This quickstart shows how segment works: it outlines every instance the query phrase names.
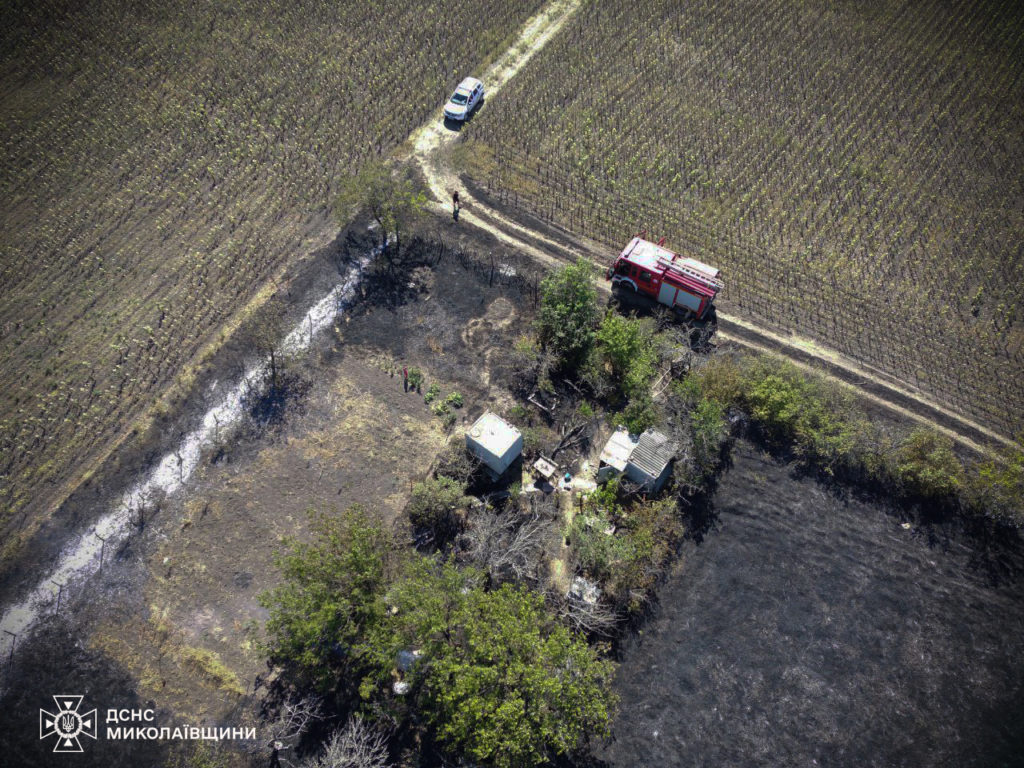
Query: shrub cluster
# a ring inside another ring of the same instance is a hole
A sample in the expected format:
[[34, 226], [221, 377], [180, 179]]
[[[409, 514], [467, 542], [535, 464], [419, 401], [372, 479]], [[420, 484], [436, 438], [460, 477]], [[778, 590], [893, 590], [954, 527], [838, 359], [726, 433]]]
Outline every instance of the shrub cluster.
[[885, 429], [870, 419], [846, 388], [803, 371], [781, 358], [755, 355], [713, 357], [692, 374], [685, 386], [691, 394], [713, 403], [719, 408], [739, 407], [749, 415], [765, 439], [774, 446], [791, 448], [801, 462], [832, 475], [878, 484], [904, 498], [958, 506], [1019, 526], [1024, 524], [1024, 442], [1016, 449], [991, 454], [979, 462], [968, 463], [957, 456], [951, 438], [923, 426], [907, 431]]
[[439, 476], [415, 484], [412, 489], [411, 499], [407, 507], [407, 513], [410, 521], [417, 530], [430, 532], [435, 542], [447, 542], [461, 529], [465, 516], [465, 511], [473, 499], [467, 496], [465, 486], [451, 477]]
[[283, 583], [260, 598], [270, 611], [265, 649], [272, 661], [287, 667], [297, 679], [347, 698], [346, 704], [416, 729], [423, 729], [451, 753], [497, 766], [534, 766], [576, 749], [590, 736], [606, 736], [618, 701], [610, 687], [615, 665], [589, 646], [582, 635], [566, 628], [546, 606], [543, 597], [523, 586], [507, 584], [488, 590], [481, 572], [417, 555], [401, 556], [391, 536], [362, 510], [354, 509], [339, 517], [319, 516], [313, 543], [291, 543], [279, 561], [284, 573]]
[[683, 532], [672, 498], [653, 501], [634, 501], [627, 505], [620, 504], [617, 498], [617, 486], [613, 481], [587, 497], [582, 511], [574, 517], [566, 536], [570, 544], [577, 567], [587, 577], [600, 584], [612, 604], [626, 613], [634, 613], [640, 610]]

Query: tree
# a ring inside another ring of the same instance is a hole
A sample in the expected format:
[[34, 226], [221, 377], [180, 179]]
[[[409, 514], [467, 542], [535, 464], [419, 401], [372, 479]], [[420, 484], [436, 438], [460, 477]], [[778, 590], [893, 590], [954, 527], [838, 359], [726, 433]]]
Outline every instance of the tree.
[[424, 219], [427, 196], [408, 165], [393, 166], [383, 161], [372, 161], [363, 165], [357, 173], [344, 180], [335, 202], [335, 213], [340, 222], [345, 225], [361, 210], [365, 210], [373, 219], [377, 227], [384, 262], [393, 273], [400, 265], [403, 237], [414, 225]]
[[269, 390], [262, 397], [275, 400], [280, 392], [286, 352], [280, 348], [284, 334], [284, 326], [283, 322], [285, 310], [283, 303], [275, 297], [270, 299], [255, 311], [244, 333], [245, 341], [267, 365], [267, 382], [260, 382], [261, 386], [265, 383]]
[[536, 323], [540, 342], [555, 355], [560, 364], [570, 369], [577, 368], [586, 358], [594, 341], [594, 329], [599, 317], [596, 290], [592, 283], [592, 268], [589, 262], [581, 258], [575, 263], [548, 274], [540, 285], [541, 301]]
[[442, 744], [474, 761], [487, 762], [501, 768], [536, 765], [575, 749], [589, 736], [607, 735], [617, 700], [610, 688], [614, 665], [597, 654], [582, 637], [563, 626], [545, 607], [543, 597], [525, 588], [506, 584], [491, 592], [481, 587], [479, 573], [423, 558], [414, 563], [407, 575], [387, 595], [393, 606], [363, 649], [374, 662], [376, 676], [365, 679], [361, 691], [369, 698], [388, 688], [398, 652], [409, 649], [421, 650], [420, 661], [405, 672], [409, 693]]
[[340, 516], [318, 515], [313, 522], [314, 541], [308, 544], [290, 541], [286, 552], [275, 558], [276, 565], [284, 572], [282, 584], [260, 596], [260, 603], [271, 611], [266, 626], [267, 639], [264, 647], [272, 661], [291, 666], [318, 689], [326, 691], [335, 687], [343, 673], [350, 670], [354, 660], [351, 650], [361, 639], [368, 626], [377, 621], [383, 611], [381, 598], [394, 568], [394, 543], [389, 533], [361, 507], [354, 506]]
[[496, 510], [488, 506], [472, 515], [466, 533], [459, 539], [463, 556], [487, 574], [493, 584], [509, 580], [518, 582], [536, 579], [547, 548], [555, 534], [555, 514], [543, 517], [537, 514], [530, 516]]

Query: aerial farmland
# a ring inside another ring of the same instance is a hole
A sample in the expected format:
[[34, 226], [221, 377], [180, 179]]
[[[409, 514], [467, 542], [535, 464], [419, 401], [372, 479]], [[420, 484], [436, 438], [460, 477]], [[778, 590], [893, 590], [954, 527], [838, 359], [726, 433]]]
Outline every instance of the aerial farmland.
[[1012, 2], [558, 0], [369, 2], [47, 1], [0, 8], [0, 384], [0, 747], [9, 766], [407, 768], [415, 766], [1018, 765], [1022, 754], [1024, 527], [1024, 12]]

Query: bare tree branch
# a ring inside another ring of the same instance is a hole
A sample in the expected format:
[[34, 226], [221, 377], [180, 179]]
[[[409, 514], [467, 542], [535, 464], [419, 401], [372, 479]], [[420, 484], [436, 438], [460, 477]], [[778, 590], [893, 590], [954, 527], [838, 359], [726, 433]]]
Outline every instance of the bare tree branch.
[[281, 707], [276, 718], [263, 724], [259, 729], [259, 736], [252, 744], [250, 751], [256, 753], [270, 752], [271, 765], [291, 765], [289, 761], [283, 759], [281, 753], [292, 750], [312, 723], [322, 718], [322, 703], [320, 697], [310, 696], [285, 702]]
[[525, 518], [513, 512], [500, 512], [488, 506], [477, 511], [471, 516], [468, 529], [461, 539], [460, 544], [466, 558], [487, 572], [495, 582], [537, 580], [538, 572], [554, 530], [553, 522], [535, 513]]
[[591, 603], [579, 599], [557, 596], [552, 602], [557, 605], [557, 612], [560, 618], [570, 626], [575, 628], [586, 634], [591, 634], [606, 637], [612, 636], [620, 619], [618, 612], [601, 600]]
[[352, 716], [345, 725], [334, 732], [323, 754], [303, 763], [303, 768], [389, 768], [388, 757], [385, 733], [375, 726], [369, 725], [359, 716]]

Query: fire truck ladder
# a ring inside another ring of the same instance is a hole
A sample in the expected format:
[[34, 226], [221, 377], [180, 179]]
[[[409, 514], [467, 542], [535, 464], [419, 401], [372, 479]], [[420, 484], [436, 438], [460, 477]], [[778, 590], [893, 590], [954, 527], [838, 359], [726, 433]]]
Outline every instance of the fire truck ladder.
[[718, 292], [724, 288], [724, 283], [720, 280], [710, 277], [706, 274], [694, 269], [676, 262], [665, 257], [659, 257], [658, 262], [660, 266], [667, 270], [689, 278], [707, 286]]

